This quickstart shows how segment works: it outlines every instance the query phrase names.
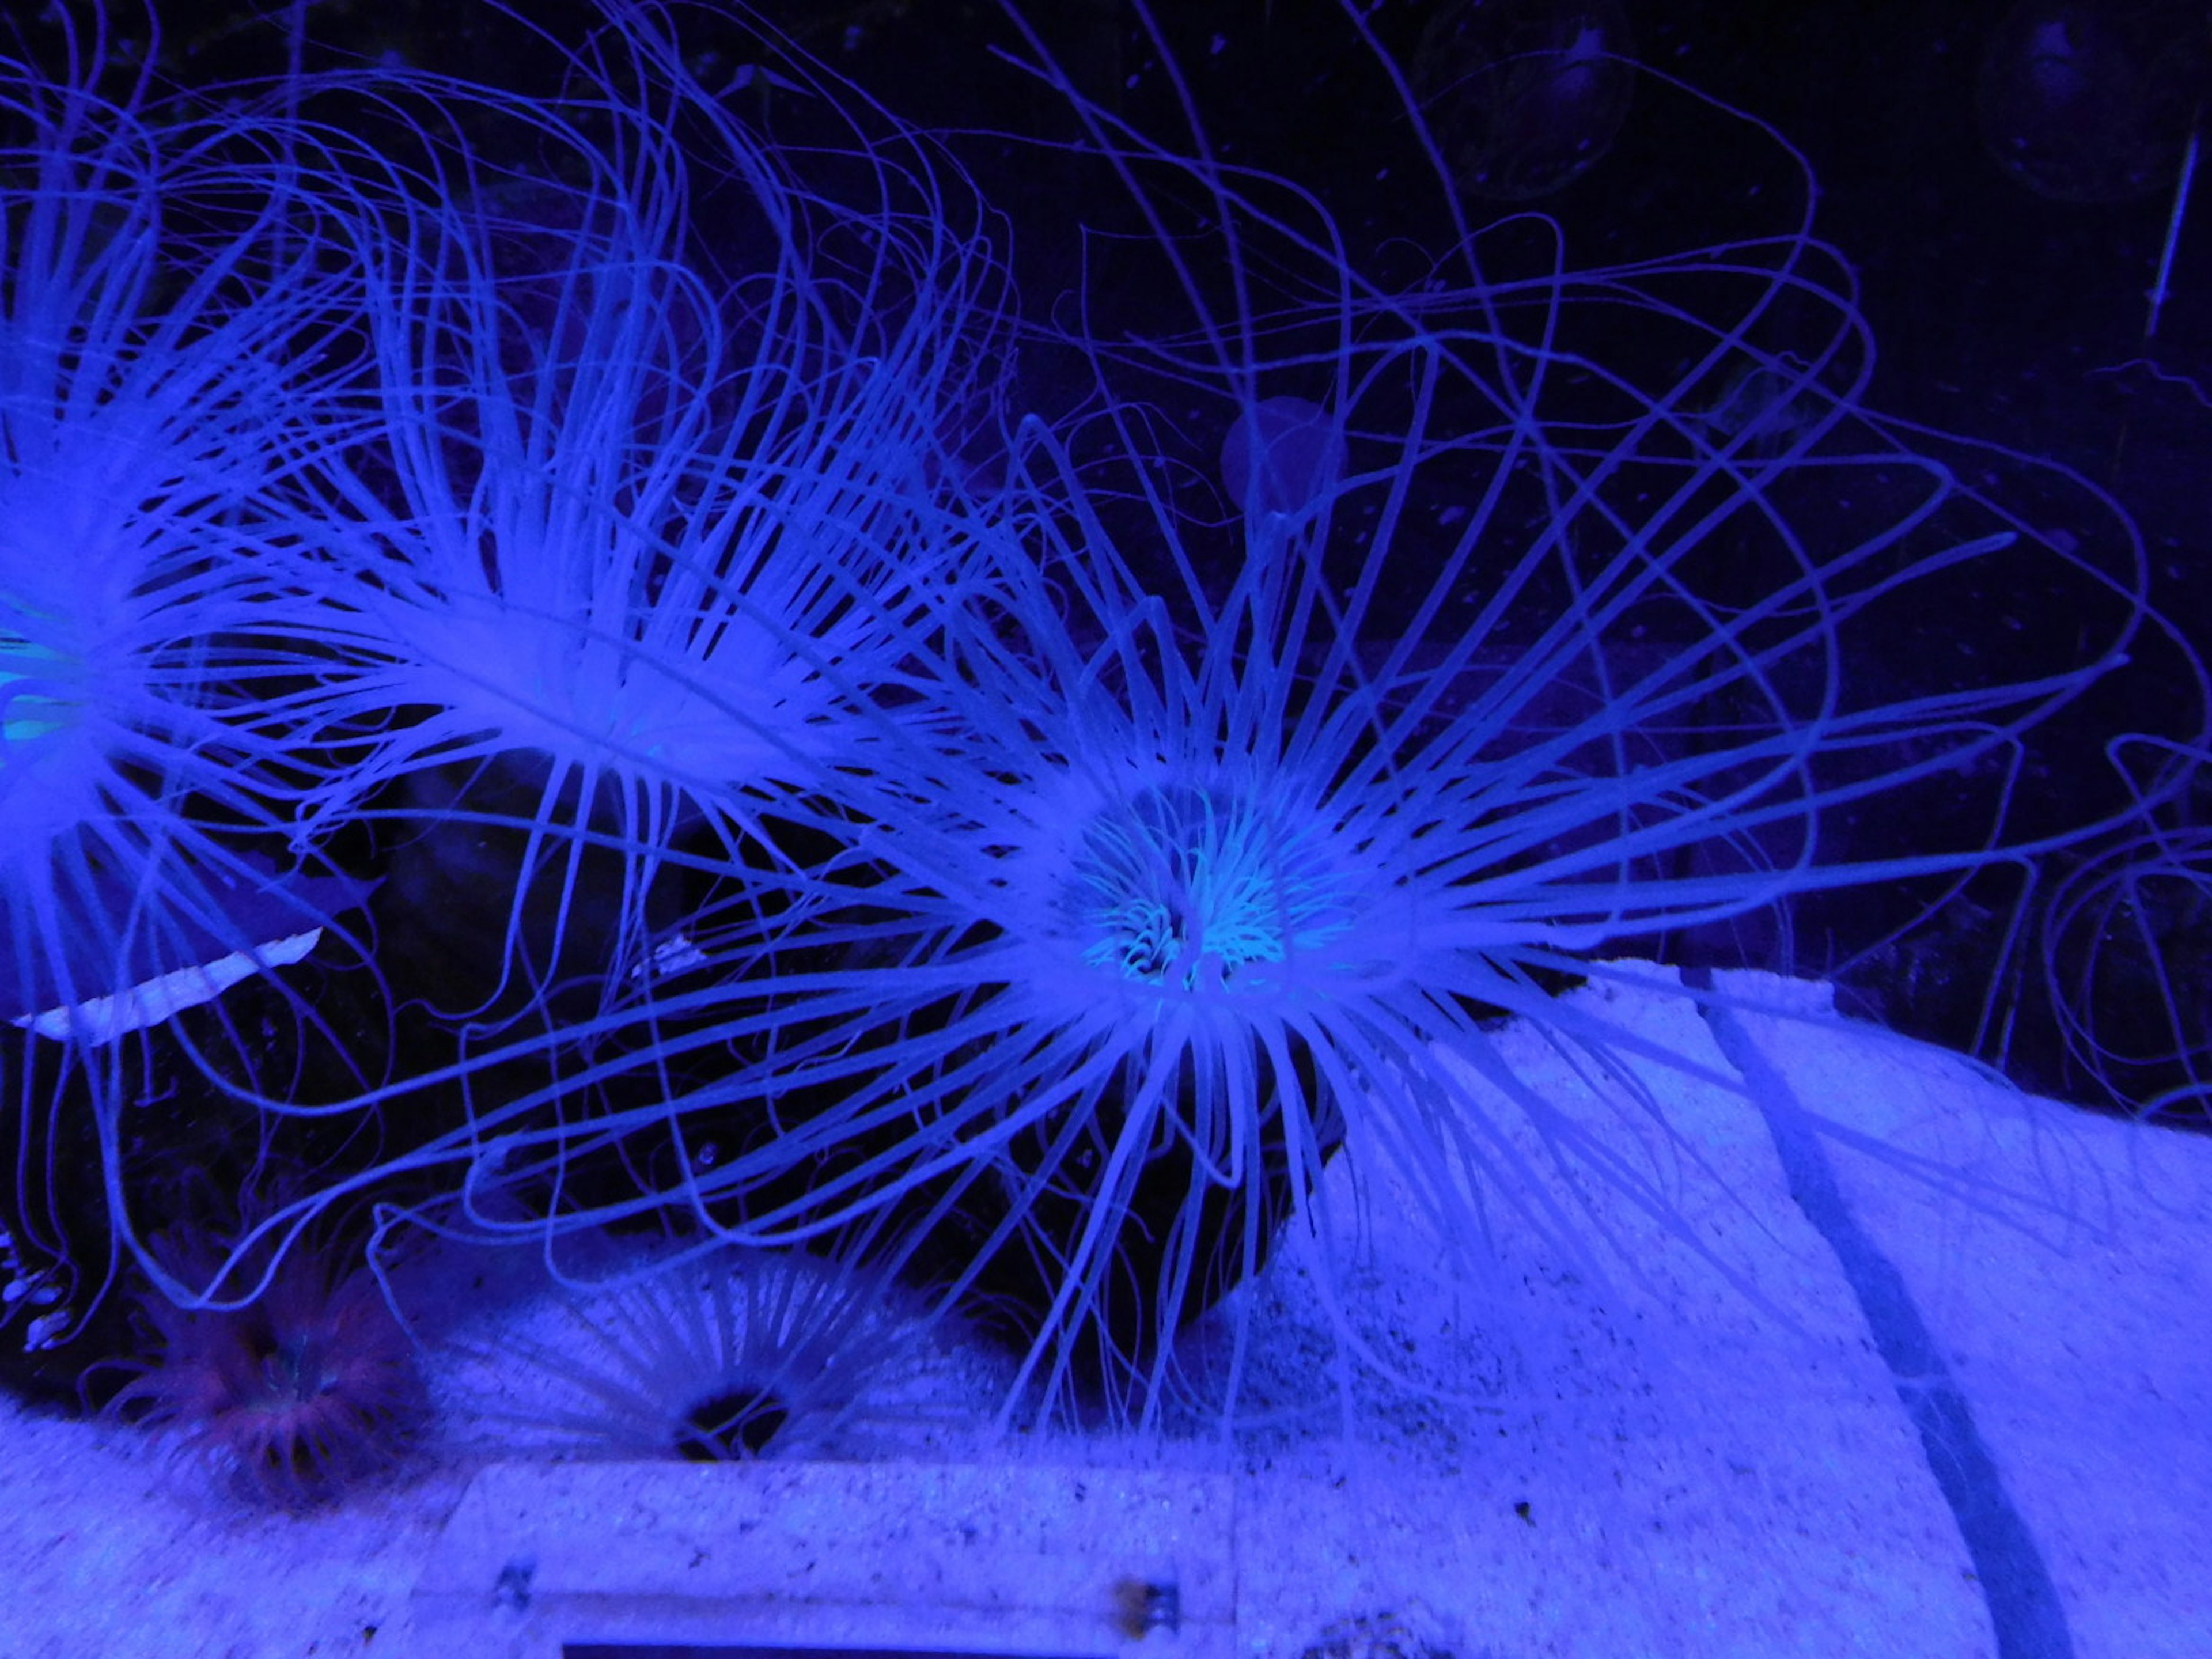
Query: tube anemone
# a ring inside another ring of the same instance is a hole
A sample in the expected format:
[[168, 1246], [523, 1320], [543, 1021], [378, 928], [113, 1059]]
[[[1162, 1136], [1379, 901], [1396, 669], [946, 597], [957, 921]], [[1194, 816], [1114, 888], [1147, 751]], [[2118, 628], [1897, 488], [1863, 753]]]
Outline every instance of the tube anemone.
[[[453, 839], [509, 838], [505, 872], [471, 870], [504, 891], [502, 977], [525, 969], [533, 994], [558, 972], [599, 975], [644, 948], [649, 889], [670, 864], [698, 875], [743, 862], [762, 802], [849, 759], [874, 728], [848, 711], [895, 700], [933, 629], [933, 611], [965, 584], [962, 510], [939, 488], [951, 425], [994, 331], [988, 258], [947, 228], [943, 204], [878, 156], [878, 206], [836, 207], [808, 195], [692, 81], [655, 12], [614, 7], [606, 60], [576, 61], [592, 97], [574, 113], [617, 130], [612, 148], [564, 116], [474, 88], [422, 88], [462, 127], [521, 123], [532, 152], [564, 155], [574, 184], [501, 178], [475, 149], [426, 161], [434, 206], [403, 204], [405, 233], [380, 253], [369, 330], [380, 389], [379, 441], [329, 485], [347, 521], [336, 554], [312, 575], [347, 660], [325, 702], [331, 732], [356, 758], [320, 809], [331, 820], [402, 818], [434, 864]], [[771, 253], [767, 267], [725, 287], [710, 273], [726, 254], [690, 216], [693, 171], [714, 171], [726, 221], [743, 216]], [[569, 951], [569, 913], [580, 887], [621, 889], [615, 919], [580, 951]], [[892, 204], [908, 187], [925, 196], [926, 222]], [[678, 128], [691, 131], [699, 162], [678, 147]], [[530, 945], [532, 907], [551, 917]], [[853, 294], [884, 309], [853, 316]]]
[[[118, 73], [98, 16], [88, 33], [70, 34], [70, 76], [54, 83], [27, 64], [0, 59], [0, 1009], [31, 1041], [9, 1037], [4, 1086], [24, 1239], [62, 1261], [101, 1206], [125, 1236], [118, 1112], [144, 1060], [141, 1035], [251, 977], [271, 991], [269, 1015], [317, 1034], [317, 1015], [276, 977], [359, 898], [353, 884], [318, 872], [301, 837], [297, 807], [316, 782], [313, 761], [295, 746], [294, 688], [314, 675], [319, 654], [283, 569], [300, 532], [299, 481], [320, 447], [342, 441], [332, 412], [347, 370], [331, 344], [357, 313], [356, 289], [328, 254], [346, 208], [303, 190], [298, 155], [279, 127], [236, 114], [204, 119], [155, 105], [142, 70], [119, 103], [93, 89]], [[259, 1092], [256, 1053], [218, 1014], [183, 1045], [184, 1069], [247, 1096]], [[99, 1171], [71, 1197], [29, 1189], [78, 1158]]]
[[85, 957], [142, 952], [122, 978], [184, 964], [161, 935], [183, 916], [246, 949], [248, 930], [227, 927], [209, 885], [252, 874], [215, 824], [291, 833], [281, 804], [293, 785], [291, 757], [272, 733], [265, 689], [288, 666], [240, 647], [283, 596], [268, 551], [284, 526], [281, 491], [314, 437], [307, 423], [319, 391], [294, 362], [305, 331], [331, 323], [340, 297], [306, 257], [274, 273], [257, 269], [289, 216], [273, 178], [258, 222], [234, 234], [183, 286], [161, 224], [193, 191], [239, 186], [198, 150], [235, 134], [166, 134], [159, 146], [131, 108], [26, 80], [7, 112], [32, 132], [5, 160], [21, 182], [6, 191], [0, 418], [5, 428], [4, 534], [0, 542], [0, 691], [5, 708], [0, 833], [16, 853], [7, 905], [16, 969], [6, 995], [19, 1009], [73, 1008], [117, 990], [115, 963]]

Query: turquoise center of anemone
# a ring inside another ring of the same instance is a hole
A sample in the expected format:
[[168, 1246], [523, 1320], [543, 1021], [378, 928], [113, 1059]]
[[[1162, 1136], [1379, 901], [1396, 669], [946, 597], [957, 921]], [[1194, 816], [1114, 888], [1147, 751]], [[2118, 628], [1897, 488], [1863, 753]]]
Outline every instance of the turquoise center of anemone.
[[53, 651], [4, 629], [0, 629], [0, 738], [9, 742], [27, 741], [58, 730], [67, 722], [66, 705], [52, 697], [12, 691], [12, 685], [27, 678], [43, 677], [42, 670], [60, 659]]
[[1085, 963], [1133, 981], [1189, 988], [1218, 979], [1230, 983], [1252, 964], [1279, 963], [1327, 943], [1351, 925], [1340, 878], [1316, 847], [1316, 835], [1231, 788], [1172, 786], [1149, 789], [1097, 816], [1086, 828], [1075, 866], [1071, 897]]

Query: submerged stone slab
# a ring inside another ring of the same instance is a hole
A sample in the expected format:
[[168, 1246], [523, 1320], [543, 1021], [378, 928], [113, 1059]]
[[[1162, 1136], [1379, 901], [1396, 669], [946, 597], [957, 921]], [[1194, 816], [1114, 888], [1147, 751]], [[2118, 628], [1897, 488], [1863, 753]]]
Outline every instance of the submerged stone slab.
[[416, 1587], [414, 1612], [421, 1650], [473, 1659], [555, 1659], [586, 1644], [677, 1645], [1040, 1656], [1040, 1659], [1083, 1659], [1136, 1653], [1227, 1659], [1235, 1622], [1231, 1489], [1224, 1479], [1190, 1474], [1013, 1467], [756, 1463], [494, 1466], [472, 1483]]

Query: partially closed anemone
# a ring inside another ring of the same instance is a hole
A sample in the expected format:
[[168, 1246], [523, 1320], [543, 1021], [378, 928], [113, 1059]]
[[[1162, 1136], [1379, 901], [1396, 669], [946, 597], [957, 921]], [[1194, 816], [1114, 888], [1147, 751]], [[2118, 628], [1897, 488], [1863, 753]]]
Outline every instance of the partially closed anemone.
[[623, 1248], [615, 1240], [570, 1239], [562, 1254], [601, 1257], [595, 1279], [551, 1285], [511, 1307], [484, 1311], [433, 1358], [432, 1374], [451, 1445], [504, 1456], [716, 1462], [857, 1454], [887, 1425], [910, 1421], [920, 1407], [932, 1346], [932, 1326], [879, 1272], [799, 1253], [754, 1251], [714, 1246]]

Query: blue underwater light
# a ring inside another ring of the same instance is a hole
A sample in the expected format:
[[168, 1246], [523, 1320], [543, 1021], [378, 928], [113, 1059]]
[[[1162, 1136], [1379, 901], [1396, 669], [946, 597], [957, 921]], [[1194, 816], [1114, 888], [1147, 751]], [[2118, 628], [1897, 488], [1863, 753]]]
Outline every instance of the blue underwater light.
[[[0, 413], [104, 473], [70, 498], [112, 523], [14, 517], [112, 552], [96, 610], [33, 538], [0, 546], [7, 907], [20, 1012], [89, 1007], [127, 968], [143, 936], [244, 948], [251, 993], [290, 1008], [326, 995], [331, 1084], [285, 1054], [232, 1065], [190, 1018], [147, 1018], [128, 1050], [64, 1022], [76, 1052], [149, 1056], [255, 1149], [225, 1212], [237, 1236], [178, 1263], [142, 1242], [190, 1219], [153, 1170], [186, 1112], [122, 1121], [119, 1075], [93, 1109], [105, 1226], [163, 1297], [216, 1317], [266, 1294], [289, 1251], [524, 1243], [578, 1279], [615, 1231], [648, 1231], [680, 1259], [807, 1249], [982, 1319], [1019, 1354], [1008, 1414], [1094, 1405], [1146, 1425], [1192, 1400], [1233, 1422], [1249, 1303], [1237, 1305], [1226, 1375], [1191, 1373], [1178, 1337], [1285, 1249], [1329, 1277], [1333, 1158], [1393, 1172], [1468, 1273], [1500, 1229], [1535, 1231], [1578, 1270], [1606, 1270], [1606, 1211], [1626, 1197], [1686, 1251], [1735, 1273], [1686, 1218], [1712, 1182], [1633, 1067], [1693, 1064], [1555, 991], [1628, 955], [1686, 957], [1824, 891], [1959, 878], [2082, 832], [2021, 809], [2055, 715], [2154, 647], [2134, 534], [2103, 496], [2059, 471], [1881, 420], [1864, 406], [1872, 352], [1844, 266], [1791, 207], [1770, 232], [1576, 267], [1553, 222], [1527, 213], [1473, 229], [1381, 48], [1370, 91], [1402, 115], [1432, 242], [1408, 276], [1398, 228], [1353, 232], [1316, 191], [1217, 155], [1179, 78], [1180, 142], [1085, 95], [1021, 20], [1006, 63], [1074, 116], [1081, 137], [1026, 148], [1076, 204], [1075, 293], [1011, 294], [999, 222], [957, 162], [998, 143], [909, 131], [781, 46], [772, 89], [704, 83], [685, 9], [609, 3], [581, 49], [487, 7], [559, 71], [543, 97], [389, 67], [300, 79], [250, 165], [235, 140], [118, 128], [97, 190], [60, 187], [98, 101], [14, 70], [40, 185], [8, 198], [9, 318], [37, 351]], [[150, 299], [164, 254], [150, 179], [180, 145], [267, 209], [179, 302]], [[1546, 1099], [1515, 1075], [1493, 1034], [1501, 1016], [1528, 1019], [1583, 1065], [1586, 1097]], [[23, 1168], [53, 1161], [64, 1086], [26, 1066], [9, 1079]], [[2068, 594], [2064, 627], [2015, 626], [2005, 594]], [[1721, 133], [1763, 131], [1650, 76]], [[242, 1201], [275, 1162], [282, 1198]]]

